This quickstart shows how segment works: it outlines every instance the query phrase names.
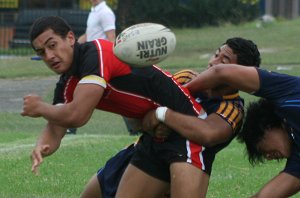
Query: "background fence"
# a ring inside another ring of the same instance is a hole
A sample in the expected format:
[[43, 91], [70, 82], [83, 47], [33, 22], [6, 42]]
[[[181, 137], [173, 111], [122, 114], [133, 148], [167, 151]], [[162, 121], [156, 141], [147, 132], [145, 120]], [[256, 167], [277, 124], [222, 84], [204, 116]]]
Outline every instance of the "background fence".
[[89, 7], [90, 7], [89, 1], [83, 0], [46, 0], [42, 1], [36, 0], [0, 0], [0, 55], [25, 55], [32, 54], [33, 52], [30, 47], [30, 44], [28, 39], [28, 35], [30, 27], [35, 19], [41, 16], [54, 15], [58, 15], [62, 17], [69, 22], [77, 36], [83, 34], [85, 30]]

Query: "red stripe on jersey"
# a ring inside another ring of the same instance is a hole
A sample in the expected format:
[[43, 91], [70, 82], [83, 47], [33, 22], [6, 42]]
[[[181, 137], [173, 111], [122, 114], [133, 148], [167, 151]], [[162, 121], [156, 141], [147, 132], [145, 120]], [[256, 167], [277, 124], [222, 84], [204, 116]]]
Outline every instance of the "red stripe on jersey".
[[142, 119], [147, 112], [158, 107], [159, 105], [150, 99], [142, 96], [127, 92], [122, 91], [115, 88], [108, 84], [108, 87], [107, 87], [103, 96], [97, 106], [97, 108], [103, 110], [123, 115], [128, 117]]
[[197, 103], [194, 98], [192, 98], [190, 93], [188, 89], [184, 87], [178, 82], [173, 77], [169, 72], [164, 71], [158, 67], [154, 65], [153, 67], [154, 67], [160, 71], [164, 74], [172, 79], [172, 80], [181, 90], [189, 100], [193, 106], [194, 111], [199, 115], [201, 111], [202, 107], [201, 104]]
[[[157, 108], [159, 105], [150, 99], [142, 96], [122, 91], [115, 88], [108, 84], [108, 85], [104, 92], [103, 96], [96, 107], [98, 109], [118, 114], [129, 117], [135, 118], [142, 119], [146, 113], [150, 110]], [[68, 79], [65, 87], [64, 94], [65, 103], [70, 103], [73, 99], [73, 94], [78, 83], [79, 79], [73, 76]]]
[[190, 156], [191, 162], [189, 163], [191, 163], [202, 170], [205, 170], [205, 168], [202, 156], [202, 152], [203, 152], [205, 148], [202, 146], [197, 144], [190, 141], [187, 142], [189, 142]]
[[106, 40], [100, 39], [96, 39], [98, 40], [94, 40], [94, 44], [95, 44], [98, 50], [99, 56], [99, 63], [100, 77], [101, 77], [107, 82], [108, 82], [114, 77], [128, 74], [132, 71], [128, 64], [125, 63], [121, 61], [114, 55], [113, 50], [113, 43]]

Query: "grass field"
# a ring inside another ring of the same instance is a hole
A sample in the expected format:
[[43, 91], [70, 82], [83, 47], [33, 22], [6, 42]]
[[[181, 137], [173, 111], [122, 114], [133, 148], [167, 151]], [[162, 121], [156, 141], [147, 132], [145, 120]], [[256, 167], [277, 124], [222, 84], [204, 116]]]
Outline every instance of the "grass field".
[[[32, 119], [22, 117], [17, 113], [0, 112], [0, 169], [1, 173], [0, 178], [1, 185], [0, 198], [30, 198], [34, 197], [51, 198], [69, 198], [78, 197], [88, 179], [113, 155], [119, 150], [137, 138], [129, 136], [121, 117], [113, 114], [97, 111], [87, 125], [79, 129], [77, 135], [69, 135], [65, 137], [59, 150], [53, 155], [45, 159], [38, 176], [33, 175], [30, 171], [31, 164], [29, 156], [37, 137], [46, 122], [42, 119]], [[200, 71], [206, 67], [209, 56], [228, 38], [238, 36], [247, 38], [256, 42], [261, 51], [263, 61], [262, 67], [267, 69], [296, 75], [300, 75], [299, 43], [300, 20], [282, 21], [270, 24], [262, 28], [256, 28], [255, 22], [238, 26], [226, 25], [222, 27], [208, 27], [200, 29], [176, 29], [177, 45], [175, 53], [160, 65], [165, 69], [173, 72], [186, 68], [190, 68]], [[243, 152], [244, 146], [234, 141], [227, 148], [218, 154], [214, 166], [207, 197], [214, 198], [232, 198], [248, 197], [254, 193], [267, 181], [283, 169], [285, 162], [271, 162], [254, 168], [250, 166]], [[6, 79], [25, 78], [35, 78], [38, 84], [38, 78], [42, 76], [52, 76], [53, 74], [40, 61], [30, 61], [28, 57], [9, 59], [0, 59], [0, 78]], [[43, 95], [45, 100], [51, 101], [52, 92]], [[242, 93], [247, 102], [256, 99], [246, 94]]]

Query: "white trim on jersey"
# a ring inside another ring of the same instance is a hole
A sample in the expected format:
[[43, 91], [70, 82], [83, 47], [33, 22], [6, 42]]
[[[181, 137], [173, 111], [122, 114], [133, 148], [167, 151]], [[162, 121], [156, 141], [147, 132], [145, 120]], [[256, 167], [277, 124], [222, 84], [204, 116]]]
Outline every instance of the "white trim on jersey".
[[102, 77], [95, 75], [89, 75], [84, 77], [77, 83], [80, 84], [94, 84], [102, 86], [104, 88], [108, 87], [107, 86], [107, 83], [106, 82]]
[[98, 46], [99, 52], [100, 53], [99, 56], [100, 66], [101, 72], [100, 70], [101, 74], [101, 77], [104, 77], [104, 70], [103, 61], [102, 52], [102, 48], [100, 43], [98, 39], [95, 40]]

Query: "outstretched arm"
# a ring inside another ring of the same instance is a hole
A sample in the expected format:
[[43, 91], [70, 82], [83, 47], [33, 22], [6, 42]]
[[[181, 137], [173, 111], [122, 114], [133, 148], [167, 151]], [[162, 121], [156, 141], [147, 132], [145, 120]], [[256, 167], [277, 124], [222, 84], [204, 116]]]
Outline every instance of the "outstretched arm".
[[255, 67], [244, 66], [231, 64], [221, 64], [212, 67], [206, 70], [201, 73], [194, 79], [189, 83], [186, 86], [192, 94], [194, 94], [200, 91], [209, 89], [214, 88], [220, 85], [226, 84], [232, 87], [245, 92], [251, 93], [258, 90], [260, 85], [259, 76]]
[[270, 181], [255, 195], [252, 197], [258, 198], [281, 197], [289, 197], [299, 192], [300, 188], [300, 179], [284, 172], [283, 172], [279, 174], [279, 175], [275, 177]]
[[36, 174], [38, 173], [38, 169], [39, 165], [43, 162], [43, 158], [52, 154], [59, 148], [61, 141], [61, 140], [64, 136], [66, 131], [66, 128], [61, 127], [48, 123], [39, 138], [34, 149], [31, 154], [32, 166], [31, 170]]
[[35, 117], [42, 117], [49, 121], [50, 123], [68, 128], [71, 127], [79, 127], [84, 125], [90, 118], [96, 106], [100, 100], [104, 91], [104, 88], [98, 85], [92, 84], [78, 84], [74, 93], [73, 100], [69, 103], [60, 106], [52, 105], [42, 101], [40, 97], [35, 95], [29, 95], [24, 97], [23, 112], [20, 114], [24, 116]]

